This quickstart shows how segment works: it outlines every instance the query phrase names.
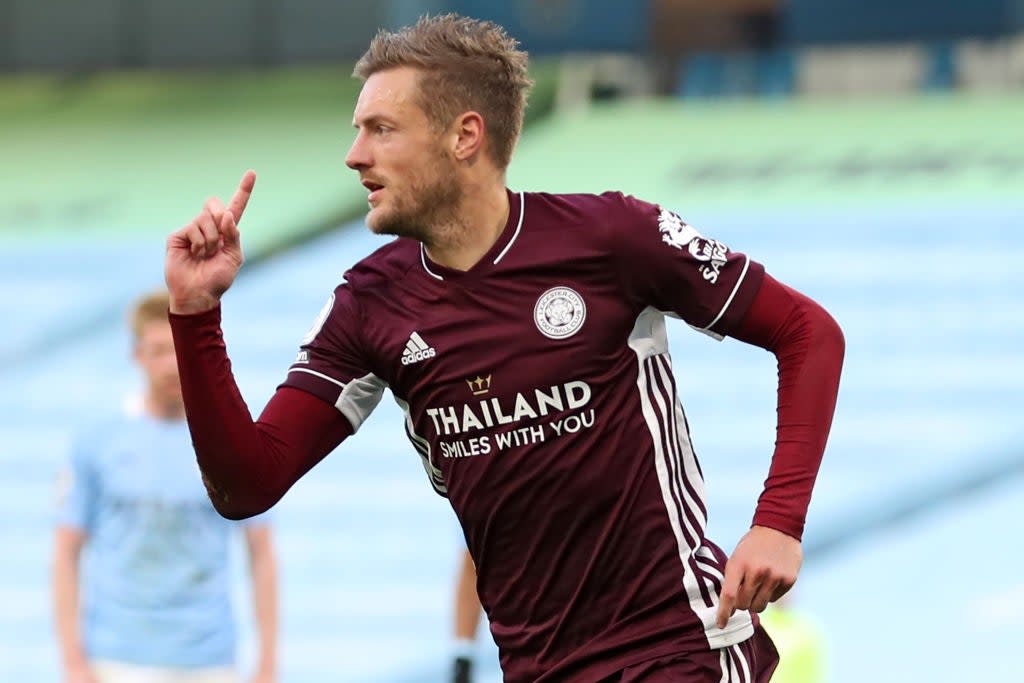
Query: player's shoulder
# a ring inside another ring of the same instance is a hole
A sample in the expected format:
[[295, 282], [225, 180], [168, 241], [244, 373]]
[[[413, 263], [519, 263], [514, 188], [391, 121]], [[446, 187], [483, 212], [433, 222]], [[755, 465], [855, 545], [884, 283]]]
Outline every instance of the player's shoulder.
[[414, 240], [406, 238], [396, 238], [373, 252], [349, 268], [344, 274], [342, 280], [335, 289], [335, 297], [342, 293], [346, 296], [358, 298], [361, 294], [365, 294], [388, 287], [404, 279], [420, 257], [419, 243]]
[[419, 243], [409, 238], [396, 238], [370, 254], [352, 266], [345, 274], [345, 280], [354, 290], [377, 286], [403, 279], [420, 258]]
[[659, 209], [656, 205], [617, 190], [611, 190], [600, 193], [552, 193], [536, 192], [524, 193], [524, 202], [531, 217], [548, 214], [560, 228], [582, 225], [588, 226], [620, 223], [645, 217], [656, 216]]
[[584, 215], [601, 216], [606, 215], [608, 211], [617, 212], [630, 210], [630, 202], [633, 198], [623, 192], [615, 190], [610, 190], [599, 193], [567, 193], [523, 192], [524, 202], [528, 210], [532, 208], [537, 209], [541, 208], [556, 212], [572, 215]]
[[548, 230], [559, 233], [560, 238], [571, 232], [588, 242], [596, 241], [612, 249], [620, 239], [620, 235], [628, 234], [644, 226], [657, 226], [662, 209], [658, 206], [619, 191], [606, 191], [598, 194], [592, 193], [555, 194], [538, 192], [525, 194], [524, 202], [532, 230]]

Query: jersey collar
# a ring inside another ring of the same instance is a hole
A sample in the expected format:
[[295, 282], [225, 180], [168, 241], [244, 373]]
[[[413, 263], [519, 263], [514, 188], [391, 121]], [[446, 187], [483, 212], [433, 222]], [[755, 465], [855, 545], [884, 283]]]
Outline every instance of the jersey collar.
[[524, 192], [515, 193], [506, 189], [509, 201], [509, 215], [505, 226], [495, 243], [483, 257], [467, 271], [461, 271], [445, 267], [432, 261], [428, 255], [424, 246], [420, 243], [420, 258], [423, 269], [431, 277], [438, 280], [452, 280], [472, 274], [482, 273], [499, 264], [507, 255], [517, 240], [522, 230], [525, 211]]

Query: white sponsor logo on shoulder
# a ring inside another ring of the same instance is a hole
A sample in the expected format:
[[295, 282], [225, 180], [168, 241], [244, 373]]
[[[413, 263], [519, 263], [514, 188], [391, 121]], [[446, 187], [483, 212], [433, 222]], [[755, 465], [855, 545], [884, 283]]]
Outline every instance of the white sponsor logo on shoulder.
[[716, 284], [722, 267], [726, 263], [728, 255], [728, 247], [717, 240], [703, 237], [694, 227], [686, 223], [677, 214], [662, 208], [658, 220], [659, 230], [665, 243], [681, 250], [686, 249], [689, 253], [698, 263], [698, 270], [704, 279], [712, 284]]
[[562, 339], [574, 335], [582, 326], [586, 318], [586, 306], [582, 297], [571, 288], [561, 286], [547, 290], [537, 301], [534, 312], [536, 324], [541, 333], [552, 339]]
[[678, 249], [682, 249], [688, 245], [694, 240], [700, 238], [701, 234], [692, 226], [683, 221], [678, 215], [666, 209], [662, 209], [658, 219], [659, 230], [665, 243]]
[[403, 352], [401, 359], [402, 365], [409, 365], [435, 356], [436, 352], [434, 348], [427, 344], [416, 331], [412, 332]]
[[728, 255], [728, 248], [722, 243], [713, 239], [698, 238], [690, 243], [688, 249], [693, 258], [702, 264], [697, 268], [704, 278], [712, 284], [716, 283], [720, 273], [721, 267], [725, 265]]

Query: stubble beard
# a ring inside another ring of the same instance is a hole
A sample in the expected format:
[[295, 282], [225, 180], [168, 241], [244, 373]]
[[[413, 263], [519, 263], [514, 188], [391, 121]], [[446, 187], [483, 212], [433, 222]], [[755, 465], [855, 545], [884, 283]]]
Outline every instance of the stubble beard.
[[409, 191], [402, 196], [392, 197], [393, 207], [367, 223], [375, 234], [391, 235], [416, 239], [429, 247], [436, 240], [438, 233], [454, 221], [457, 209], [464, 195], [463, 189], [457, 180], [455, 164], [443, 157], [431, 171], [425, 174], [426, 181], [413, 184]]

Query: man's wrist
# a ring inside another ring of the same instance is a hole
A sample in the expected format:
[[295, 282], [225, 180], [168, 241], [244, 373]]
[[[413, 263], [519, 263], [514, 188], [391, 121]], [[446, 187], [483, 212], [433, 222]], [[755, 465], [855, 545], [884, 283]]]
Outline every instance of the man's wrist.
[[171, 298], [169, 304], [170, 313], [177, 315], [194, 315], [207, 312], [219, 306], [220, 302], [218, 298], [208, 295], [202, 295], [183, 299]]
[[777, 513], [760, 508], [756, 511], [750, 528], [760, 527], [777, 531], [798, 541], [802, 541], [804, 523], [804, 519], [795, 519], [788, 515]]

